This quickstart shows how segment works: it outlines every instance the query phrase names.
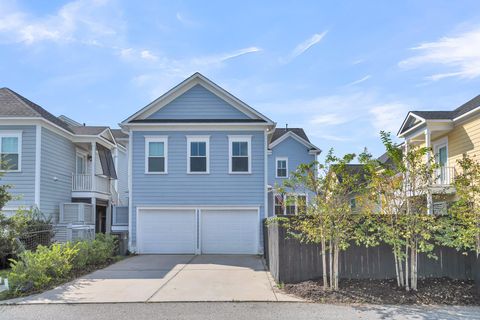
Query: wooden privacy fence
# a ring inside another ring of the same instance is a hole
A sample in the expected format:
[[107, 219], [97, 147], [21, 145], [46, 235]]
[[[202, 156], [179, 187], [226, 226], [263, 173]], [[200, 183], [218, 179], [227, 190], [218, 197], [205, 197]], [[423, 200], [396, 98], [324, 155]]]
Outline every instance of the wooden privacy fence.
[[[284, 283], [295, 283], [308, 280], [322, 277], [322, 259], [320, 246], [316, 244], [306, 244], [290, 237], [286, 234], [286, 230], [276, 223], [270, 223], [264, 227], [264, 249], [266, 262], [272, 275], [277, 282]], [[341, 253], [339, 271], [340, 278], [349, 279], [382, 279], [395, 278], [395, 268], [392, 251], [387, 244], [369, 248], [352, 245], [345, 251]], [[418, 274], [419, 278], [440, 277], [446, 277], [465, 280], [477, 277], [480, 281], [480, 262], [472, 255], [466, 256], [459, 253], [453, 249], [444, 247], [436, 249], [437, 260], [428, 258], [425, 254], [420, 254]]]

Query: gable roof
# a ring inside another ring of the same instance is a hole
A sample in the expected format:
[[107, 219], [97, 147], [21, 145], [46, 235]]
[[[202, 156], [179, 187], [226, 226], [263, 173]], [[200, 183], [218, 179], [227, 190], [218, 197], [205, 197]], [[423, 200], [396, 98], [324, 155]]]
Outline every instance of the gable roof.
[[397, 135], [400, 135], [404, 133], [418, 124], [420, 123], [408, 123], [408, 119], [413, 116], [419, 119], [422, 123], [428, 120], [440, 120], [451, 121], [455, 120], [460, 117], [465, 115], [470, 112], [480, 107], [480, 95], [477, 96], [463, 104], [457, 108], [451, 111], [410, 111], [404, 121]]
[[245, 122], [262, 122], [271, 125], [275, 124], [272, 120], [251, 107], [241, 100], [231, 94], [201, 74], [197, 72], [174, 87], [122, 122], [122, 124], [148, 122], [183, 122], [219, 122], [218, 119], [213, 120], [207, 119], [202, 119], [199, 121], [195, 119], [163, 120], [159, 119], [145, 119], [150, 115], [159, 110], [170, 102], [196, 85], [200, 85], [250, 117], [254, 121], [242, 121]]
[[8, 88], [0, 88], [0, 117], [36, 117], [45, 119], [66, 130], [73, 134], [71, 127], [65, 122], [61, 120], [40, 106], [36, 104], [24, 97], [19, 94]]
[[12, 90], [8, 88], [0, 88], [0, 118], [20, 118], [18, 117], [36, 118], [43, 119], [65, 130], [69, 133], [75, 136], [100, 136], [115, 145], [115, 140], [113, 135], [108, 126], [88, 126], [82, 125], [75, 121], [67, 117], [63, 116], [57, 117], [38, 105]]
[[269, 145], [269, 149], [273, 148], [289, 137], [291, 137], [306, 146], [311, 151], [314, 153], [321, 154], [321, 149], [312, 144], [309, 140], [307, 136], [302, 128], [275, 128], [275, 129], [271, 136]]
[[271, 143], [280, 138], [285, 134], [290, 131], [293, 132], [300, 137], [308, 142], [310, 142], [310, 141], [305, 132], [303, 128], [275, 128], [275, 129], [271, 137], [270, 143]]

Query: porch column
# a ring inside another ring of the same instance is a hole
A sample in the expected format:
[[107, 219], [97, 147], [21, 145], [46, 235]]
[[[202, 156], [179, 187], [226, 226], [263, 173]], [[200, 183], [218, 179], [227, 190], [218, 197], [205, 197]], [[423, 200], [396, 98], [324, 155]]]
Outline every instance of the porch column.
[[91, 172], [91, 177], [92, 181], [91, 185], [92, 189], [91, 191], [95, 191], [96, 189], [96, 181], [95, 177], [96, 171], [96, 143], [92, 141], [91, 146], [92, 159]]
[[[427, 165], [430, 165], [431, 158], [431, 154], [430, 150], [431, 146], [431, 133], [429, 129], [425, 129], [425, 146], [428, 150], [427, 151], [426, 157]], [[427, 190], [427, 213], [432, 215], [433, 211], [433, 203], [431, 189], [431, 176], [428, 181], [429, 183]]]
[[94, 226], [94, 234], [96, 233], [97, 221], [96, 217], [97, 213], [96, 206], [96, 198], [94, 197], [91, 198], [91, 203], [93, 208], [93, 212]]
[[112, 221], [112, 204], [111, 200], [109, 200], [107, 205], [106, 212], [106, 234], [110, 234], [111, 233]]

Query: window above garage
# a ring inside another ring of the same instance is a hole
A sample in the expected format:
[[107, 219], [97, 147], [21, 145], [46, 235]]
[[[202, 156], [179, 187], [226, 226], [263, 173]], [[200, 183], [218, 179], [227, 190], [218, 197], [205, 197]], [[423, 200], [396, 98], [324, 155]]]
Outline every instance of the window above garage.
[[164, 136], [158, 136], [154, 137], [145, 137], [145, 173], [150, 174], [166, 174], [168, 171], [168, 137]]
[[210, 169], [209, 166], [209, 146], [210, 136], [187, 136], [187, 173], [192, 174], [208, 174]]

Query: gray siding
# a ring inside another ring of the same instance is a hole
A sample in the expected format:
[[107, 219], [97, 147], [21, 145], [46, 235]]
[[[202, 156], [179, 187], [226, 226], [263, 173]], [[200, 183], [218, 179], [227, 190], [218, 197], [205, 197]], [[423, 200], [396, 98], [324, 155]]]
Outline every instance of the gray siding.
[[[196, 131], [180, 132], [176, 131], [166, 132], [143, 132], [133, 131], [133, 142], [132, 183], [133, 187], [132, 194], [132, 242], [135, 246], [136, 236], [136, 210], [138, 206], [173, 205], [227, 205], [260, 206], [261, 219], [264, 214], [264, 196], [265, 186], [264, 181], [265, 177], [264, 166], [264, 131]], [[252, 135], [252, 141], [252, 174], [229, 174], [228, 135]], [[200, 175], [187, 174], [187, 150], [186, 135], [210, 135], [210, 174]], [[145, 137], [153, 135], [168, 136], [168, 174], [164, 175], [145, 174]]]
[[8, 184], [12, 185], [11, 193], [19, 198], [13, 201], [11, 201], [5, 206], [12, 207], [22, 206], [29, 207], [33, 205], [35, 200], [35, 151], [36, 131], [36, 127], [32, 125], [29, 126], [0, 126], [0, 130], [9, 130], [22, 131], [22, 147], [21, 172], [7, 172], [0, 179], [0, 184]]
[[200, 85], [196, 85], [162, 108], [147, 118], [152, 119], [249, 119], [249, 117], [214, 94]]
[[[272, 153], [268, 157], [268, 184], [274, 188], [276, 183], [280, 187], [285, 179], [281, 178], [276, 178], [276, 157], [284, 157], [288, 158], [288, 172], [295, 171], [300, 164], [309, 163], [313, 162], [315, 159], [315, 155], [309, 154], [309, 149], [304, 145], [293, 138], [288, 137], [272, 149]], [[269, 208], [268, 212], [269, 216], [273, 215], [273, 191], [271, 201], [269, 198]]]
[[57, 221], [59, 212], [59, 204], [63, 202], [71, 202], [71, 184], [72, 174], [75, 170], [75, 145], [69, 140], [43, 127], [41, 138], [42, 143], [41, 154], [41, 172], [40, 195], [40, 205], [41, 211], [53, 217]]

